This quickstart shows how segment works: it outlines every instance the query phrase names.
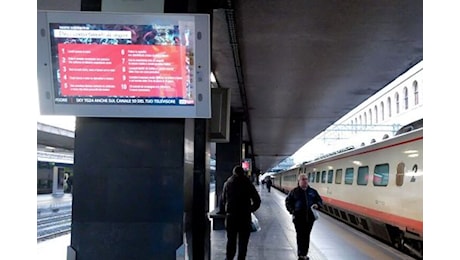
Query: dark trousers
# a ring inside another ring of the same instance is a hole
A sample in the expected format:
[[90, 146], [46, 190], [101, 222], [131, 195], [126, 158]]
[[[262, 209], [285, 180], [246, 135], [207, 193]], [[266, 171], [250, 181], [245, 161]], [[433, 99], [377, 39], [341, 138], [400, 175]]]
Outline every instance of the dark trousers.
[[309, 248], [310, 240], [310, 236], [313, 225], [314, 222], [312, 217], [308, 218], [308, 221], [304, 214], [302, 217], [296, 217], [293, 221], [295, 226], [297, 243], [297, 248], [298, 256], [306, 256], [308, 252]]
[[250, 214], [249, 217], [249, 222], [247, 216], [242, 217], [232, 216], [227, 215], [226, 222], [227, 237], [226, 254], [226, 260], [233, 260], [236, 253], [237, 247], [237, 240], [238, 242], [238, 255], [237, 260], [243, 260], [246, 258], [247, 250], [250, 234]]

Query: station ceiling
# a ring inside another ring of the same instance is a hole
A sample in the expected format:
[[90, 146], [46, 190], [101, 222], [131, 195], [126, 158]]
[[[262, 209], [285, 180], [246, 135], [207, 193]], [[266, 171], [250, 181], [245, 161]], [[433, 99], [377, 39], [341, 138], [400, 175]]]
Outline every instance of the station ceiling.
[[347, 113], [423, 59], [423, 1], [413, 0], [392, 0], [388, 1], [308, 0], [272, 1], [260, 0], [242, 1], [227, 1], [232, 4], [213, 11], [212, 67], [220, 86], [230, 88], [232, 94], [231, 105], [234, 110], [247, 111], [245, 139], [252, 144], [256, 166], [263, 171], [273, 167], [294, 153], [305, 144]]
[[423, 0], [397, 0], [383, 1], [363, 0], [359, 1], [343, 0], [292, 0], [288, 1], [244, 0], [214, 0], [212, 15], [212, 68], [219, 86], [231, 90], [231, 110], [245, 114], [244, 141], [248, 143], [254, 156], [255, 166], [263, 172], [273, 167], [291, 155], [333, 123], [423, 59]]

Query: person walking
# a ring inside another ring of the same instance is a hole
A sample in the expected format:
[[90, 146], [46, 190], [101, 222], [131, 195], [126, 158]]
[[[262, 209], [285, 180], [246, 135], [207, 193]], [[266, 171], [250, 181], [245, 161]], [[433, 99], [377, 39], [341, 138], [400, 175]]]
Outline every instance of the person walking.
[[261, 199], [256, 189], [245, 174], [244, 169], [238, 165], [233, 168], [232, 175], [225, 181], [223, 188], [220, 208], [226, 216], [225, 219], [225, 225], [227, 234], [226, 255], [226, 260], [233, 260], [236, 253], [237, 239], [238, 241], [238, 260], [244, 260], [246, 257], [248, 244], [251, 231], [251, 213], [255, 212], [260, 207]]
[[315, 220], [315, 217], [312, 208], [317, 209], [323, 206], [322, 198], [316, 190], [308, 185], [308, 179], [306, 174], [299, 174], [298, 179], [298, 186], [290, 191], [285, 200], [285, 204], [286, 208], [293, 217], [293, 221], [296, 232], [297, 248], [298, 260], [309, 259], [307, 255], [309, 248], [311, 231]]
[[266, 181], [266, 185], [268, 192], [270, 192], [272, 184], [272, 181], [270, 176], [269, 176]]

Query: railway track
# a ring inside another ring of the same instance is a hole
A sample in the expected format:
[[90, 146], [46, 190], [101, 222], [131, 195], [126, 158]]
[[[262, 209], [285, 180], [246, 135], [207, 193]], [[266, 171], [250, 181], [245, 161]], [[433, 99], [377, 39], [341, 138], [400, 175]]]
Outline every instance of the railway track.
[[72, 215], [71, 210], [71, 206], [64, 206], [56, 208], [42, 209], [37, 211], [37, 242], [45, 241], [46, 240], [69, 233], [71, 230], [71, 217]]

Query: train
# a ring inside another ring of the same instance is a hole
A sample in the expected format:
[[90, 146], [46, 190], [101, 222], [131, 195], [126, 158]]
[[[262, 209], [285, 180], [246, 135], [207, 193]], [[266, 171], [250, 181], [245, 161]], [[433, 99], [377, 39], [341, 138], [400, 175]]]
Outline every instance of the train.
[[53, 193], [53, 189], [57, 189], [62, 190], [66, 193], [71, 193], [71, 188], [69, 182], [73, 177], [73, 163], [56, 162], [43, 160], [37, 160], [37, 194], [49, 194]]
[[323, 199], [324, 205], [321, 211], [329, 215], [418, 259], [423, 259], [423, 118], [404, 126], [394, 136], [359, 147], [347, 147], [296, 166], [273, 174], [273, 187], [287, 193], [298, 185], [297, 178], [300, 173], [307, 174], [310, 186], [316, 189]]

